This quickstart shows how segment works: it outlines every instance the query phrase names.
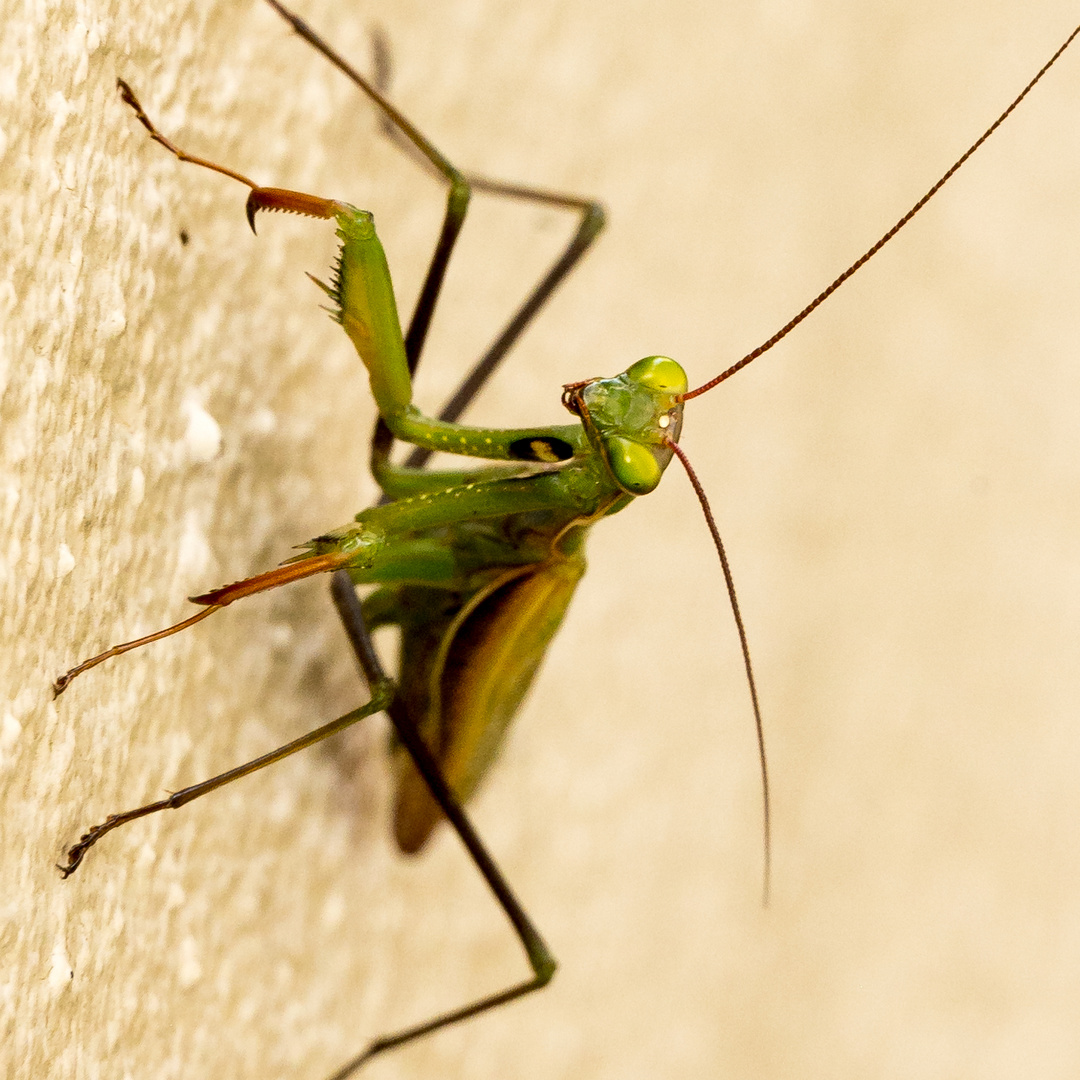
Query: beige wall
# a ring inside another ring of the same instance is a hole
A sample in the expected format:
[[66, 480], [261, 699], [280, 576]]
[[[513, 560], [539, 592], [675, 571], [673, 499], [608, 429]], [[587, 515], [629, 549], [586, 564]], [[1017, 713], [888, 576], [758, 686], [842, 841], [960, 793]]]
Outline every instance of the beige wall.
[[[774, 354], [689, 411], [683, 440], [713, 498], [737, 576], [766, 709], [775, 799], [775, 902], [760, 912], [758, 794], [747, 700], [714, 555], [682, 477], [595, 534], [590, 577], [475, 815], [565, 966], [544, 997], [432, 1040], [372, 1069], [375, 1077], [798, 1078], [1074, 1077], [1080, 1056], [1078, 791], [1080, 385], [1078, 51], [910, 231]], [[113, 90], [121, 74], [171, 133], [263, 180], [342, 196], [376, 211], [407, 307], [438, 221], [439, 191], [377, 136], [369, 107], [258, 3], [59, 1], [50, 8], [0, 3], [2, 353], [0, 396], [0, 682], [0, 1075], [37, 1078], [322, 1077], [375, 1034], [509, 981], [521, 971], [513, 941], [450, 837], [412, 866], [390, 850], [381, 726], [111, 837], [66, 884], [51, 865], [90, 822], [248, 758], [347, 708], [361, 692], [318, 581], [240, 605], [180, 638], [94, 671], [53, 705], [49, 680], [87, 652], [183, 616], [185, 595], [269, 566], [373, 497], [363, 466], [371, 411], [358, 365], [301, 272], [325, 273], [332, 247], [324, 228], [280, 216], [247, 233], [238, 186], [177, 164], [145, 138]], [[765, 338], [903, 211], [1065, 36], [1077, 14], [1070, 3], [784, 3], [335, 3], [305, 0], [301, 11], [361, 62], [373, 20], [388, 28], [398, 58], [397, 100], [463, 165], [604, 197], [612, 229], [472, 417], [505, 424], [559, 420], [559, 384], [669, 351], [701, 381]], [[437, 400], [567, 230], [566, 220], [481, 203], [428, 353], [422, 400]], [[188, 433], [205, 409], [221, 428], [220, 450]]]

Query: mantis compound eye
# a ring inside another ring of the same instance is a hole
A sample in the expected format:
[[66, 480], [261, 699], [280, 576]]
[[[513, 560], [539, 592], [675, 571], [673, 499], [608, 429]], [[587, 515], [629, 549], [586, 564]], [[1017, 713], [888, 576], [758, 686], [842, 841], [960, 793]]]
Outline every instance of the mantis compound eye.
[[688, 390], [688, 381], [682, 366], [667, 356], [650, 356], [636, 362], [625, 372], [628, 378], [656, 392], [679, 396]]
[[[647, 494], [657, 487], [663, 472], [663, 467], [658, 460], [653, 447], [625, 437], [614, 436], [604, 440], [604, 448], [608, 466], [618, 485], [624, 490], [635, 495]], [[665, 453], [666, 460], [670, 460], [670, 453]]]

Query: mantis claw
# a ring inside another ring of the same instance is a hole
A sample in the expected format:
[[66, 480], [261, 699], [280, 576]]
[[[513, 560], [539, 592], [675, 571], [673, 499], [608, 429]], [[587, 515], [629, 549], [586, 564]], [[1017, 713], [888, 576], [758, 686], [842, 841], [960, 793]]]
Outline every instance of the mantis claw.
[[330, 219], [345, 207], [338, 200], [330, 199], [288, 189], [253, 187], [248, 197], [246, 205], [246, 215], [253, 232], [255, 232], [255, 214], [259, 211], [278, 211], [298, 214], [319, 219]]

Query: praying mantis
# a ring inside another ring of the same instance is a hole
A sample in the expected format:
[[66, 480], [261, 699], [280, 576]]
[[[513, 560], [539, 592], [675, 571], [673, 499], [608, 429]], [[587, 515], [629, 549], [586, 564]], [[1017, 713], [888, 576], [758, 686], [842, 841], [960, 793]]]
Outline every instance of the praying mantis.
[[672, 351], [674, 351], [673, 349]]

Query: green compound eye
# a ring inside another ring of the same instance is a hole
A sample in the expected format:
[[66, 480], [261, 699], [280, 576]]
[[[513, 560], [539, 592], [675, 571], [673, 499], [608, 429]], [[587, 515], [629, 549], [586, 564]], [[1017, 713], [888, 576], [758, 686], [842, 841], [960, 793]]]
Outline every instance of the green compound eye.
[[681, 366], [671, 358], [663, 356], [650, 356], [642, 359], [633, 364], [625, 373], [629, 378], [654, 391], [676, 395], [684, 394], [688, 387], [687, 377]]
[[603, 441], [611, 472], [620, 487], [636, 496], [649, 493], [658, 485], [663, 471], [651, 448], [633, 440], [619, 436], [611, 436]]

